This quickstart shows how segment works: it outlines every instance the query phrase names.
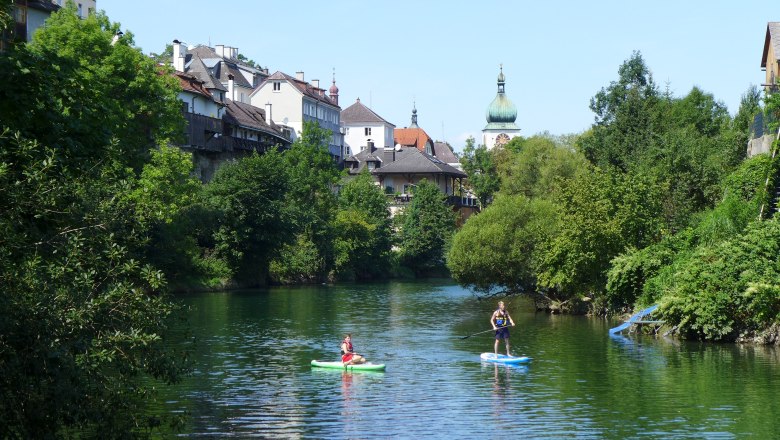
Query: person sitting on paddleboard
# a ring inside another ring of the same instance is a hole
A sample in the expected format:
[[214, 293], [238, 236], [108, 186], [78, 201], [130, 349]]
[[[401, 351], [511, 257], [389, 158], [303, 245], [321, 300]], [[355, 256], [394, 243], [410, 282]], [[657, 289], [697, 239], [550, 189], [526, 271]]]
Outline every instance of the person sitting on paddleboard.
[[499, 301], [498, 305], [499, 307], [492, 315], [490, 321], [493, 328], [496, 331], [495, 336], [494, 353], [498, 355], [498, 348], [500, 339], [504, 339], [506, 347], [506, 352], [507, 356], [510, 356], [509, 330], [508, 326], [515, 326], [515, 325], [511, 317], [505, 309], [505, 305], [503, 301]]
[[342, 342], [341, 347], [342, 361], [344, 365], [361, 364], [365, 362], [365, 359], [361, 355], [354, 353], [353, 346], [351, 340], [351, 334], [346, 334], [344, 339]]

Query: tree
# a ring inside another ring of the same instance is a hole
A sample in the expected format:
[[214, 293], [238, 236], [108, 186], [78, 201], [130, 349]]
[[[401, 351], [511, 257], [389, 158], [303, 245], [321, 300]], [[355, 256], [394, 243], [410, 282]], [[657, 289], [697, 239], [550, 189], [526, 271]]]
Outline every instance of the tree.
[[[160, 424], [160, 416], [146, 406], [153, 397], [154, 378], [173, 383], [186, 371], [180, 348], [163, 342], [173, 336], [171, 324], [177, 309], [166, 295], [166, 277], [153, 266], [140, 262], [133, 253], [145, 244], [136, 231], [142, 217], [125, 202], [136, 185], [136, 176], [158, 141], [170, 135], [179, 118], [176, 90], [133, 45], [130, 33], [114, 47], [110, 43], [118, 26], [99, 14], [80, 21], [71, 6], [54, 14], [30, 45], [18, 45], [0, 56], [0, 78], [16, 85], [0, 90], [0, 282], [4, 290], [0, 303], [0, 402], [0, 436], [14, 438], [129, 436]], [[169, 213], [176, 211], [165, 200], [148, 202]]]
[[372, 176], [367, 171], [360, 174], [344, 186], [339, 193], [338, 202], [339, 208], [335, 221], [335, 270], [340, 277], [372, 278], [384, 275], [388, 266], [392, 240], [391, 222], [387, 199], [380, 188], [375, 184]]
[[452, 245], [447, 256], [447, 265], [454, 279], [461, 284], [471, 286], [479, 291], [487, 293], [499, 288], [511, 293], [530, 293], [535, 291], [537, 287], [536, 275], [541, 269], [541, 245], [551, 240], [556, 234], [559, 216], [553, 203], [540, 199], [530, 199], [523, 195], [499, 195], [489, 207], [469, 220], [454, 236]]
[[525, 139], [517, 137], [511, 140], [499, 160], [498, 172], [501, 184], [500, 189], [501, 194], [522, 194], [532, 198], [541, 197], [549, 198], [555, 192], [561, 181], [573, 178], [575, 174], [586, 168], [587, 162], [582, 155], [558, 146], [550, 139], [546, 137], [535, 136]]
[[436, 185], [423, 179], [415, 188], [412, 201], [403, 214], [403, 221], [400, 232], [399, 255], [401, 264], [418, 273], [423, 273], [427, 270], [444, 267], [444, 252], [455, 228], [455, 215], [445, 201], [445, 197]]
[[660, 97], [650, 72], [639, 52], [635, 53], [619, 67], [619, 80], [611, 82], [609, 86], [600, 90], [591, 100], [590, 107], [595, 114], [595, 120], [592, 136], [583, 138], [579, 146], [580, 150], [593, 164], [603, 167], [611, 166], [626, 171], [637, 155], [642, 154], [654, 138], [659, 128], [657, 113], [657, 107]]
[[[333, 190], [340, 178], [340, 173], [327, 147], [331, 136], [330, 131], [322, 128], [315, 122], [305, 122], [302, 134], [283, 155], [284, 165], [290, 175], [290, 184], [286, 202], [291, 211], [291, 223], [297, 237], [295, 241], [311, 251], [301, 255], [293, 249], [288, 249], [274, 265], [277, 281], [298, 281], [307, 280], [314, 281], [326, 277], [333, 266], [334, 257], [332, 248], [334, 219], [336, 211], [336, 197]], [[304, 267], [298, 262], [291, 260], [299, 257], [315, 262], [315, 266], [308, 266], [305, 273], [287, 270], [292, 267]]]
[[236, 280], [261, 286], [267, 283], [270, 263], [279, 253], [282, 246], [291, 241], [294, 230], [291, 226], [293, 215], [287, 201], [291, 183], [280, 152], [270, 151], [261, 156], [256, 153], [236, 162], [223, 164], [205, 190], [206, 204], [217, 213], [217, 225], [214, 235], [217, 253], [226, 260]]
[[484, 209], [491, 201], [495, 192], [499, 190], [499, 180], [496, 170], [496, 166], [493, 154], [483, 145], [475, 146], [475, 139], [471, 136], [467, 139], [463, 154], [460, 160], [464, 170], [468, 177], [468, 183], [474, 191], [480, 204], [480, 208]]
[[171, 63], [173, 56], [173, 44], [166, 44], [165, 48], [160, 54], [154, 53], [150, 53], [148, 56], [158, 64], [167, 65]]

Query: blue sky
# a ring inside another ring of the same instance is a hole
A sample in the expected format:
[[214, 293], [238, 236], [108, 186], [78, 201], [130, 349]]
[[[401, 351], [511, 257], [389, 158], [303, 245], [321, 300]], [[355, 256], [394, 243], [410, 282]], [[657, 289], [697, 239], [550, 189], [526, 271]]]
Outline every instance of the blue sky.
[[517, 123], [527, 136], [546, 130], [554, 134], [581, 132], [594, 121], [588, 106], [591, 96], [617, 77], [618, 66], [636, 50], [640, 50], [661, 88], [667, 83], [675, 96], [687, 93], [695, 84], [725, 103], [733, 115], [738, 107], [740, 96], [750, 85], [764, 82], [760, 64], [767, 21], [780, 20], [780, 8], [775, 0], [733, 1], [544, 1], [398, 1], [265, 2], [249, 1], [98, 0], [98, 8], [134, 34], [136, 44], [146, 52], [159, 52], [175, 38], [191, 44], [222, 44], [238, 47], [242, 54], [264, 66], [289, 73], [304, 71], [307, 80], [318, 79], [328, 86], [334, 67], [343, 109], [359, 98], [386, 119], [402, 128], [410, 123], [412, 103], [416, 100], [420, 125], [435, 139], [448, 141], [460, 151], [468, 134], [478, 138], [485, 123], [485, 109], [495, 96], [499, 62], [504, 64], [507, 94], [518, 108]]

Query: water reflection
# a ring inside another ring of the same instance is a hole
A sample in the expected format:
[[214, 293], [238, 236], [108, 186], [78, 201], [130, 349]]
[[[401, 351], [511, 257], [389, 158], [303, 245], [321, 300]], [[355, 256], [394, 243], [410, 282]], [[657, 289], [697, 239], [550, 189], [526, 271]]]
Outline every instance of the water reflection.
[[[187, 296], [186, 303], [193, 307], [192, 324], [200, 346], [194, 357], [198, 371], [182, 385], [162, 390], [171, 410], [191, 414], [185, 435], [284, 438], [387, 438], [391, 437], [482, 438], [497, 430], [511, 438], [634, 438], [642, 436], [661, 438], [744, 437], [771, 438], [780, 431], [779, 410], [780, 375], [778, 350], [734, 345], [686, 343], [671, 339], [640, 336], [609, 338], [607, 320], [539, 314], [521, 300], [513, 301], [511, 313], [517, 325], [512, 334], [513, 351], [534, 357], [532, 364], [516, 366], [480, 362], [479, 353], [493, 350], [493, 337], [491, 333], [463, 340], [458, 337], [482, 330], [495, 304], [476, 300], [469, 292], [446, 283], [394, 283], [388, 284], [276, 289], [266, 292], [236, 292]], [[351, 331], [372, 363], [387, 363], [387, 372], [350, 372], [309, 367], [312, 359], [335, 359], [341, 335]]]

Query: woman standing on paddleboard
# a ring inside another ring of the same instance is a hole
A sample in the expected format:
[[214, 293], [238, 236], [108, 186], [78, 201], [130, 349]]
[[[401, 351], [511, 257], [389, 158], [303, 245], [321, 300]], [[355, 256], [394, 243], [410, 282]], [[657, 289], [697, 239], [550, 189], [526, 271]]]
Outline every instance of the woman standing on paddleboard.
[[342, 342], [341, 347], [342, 361], [344, 365], [361, 364], [365, 362], [365, 359], [361, 355], [354, 353], [353, 346], [351, 340], [351, 334], [346, 334], [344, 339]]
[[505, 309], [505, 305], [503, 301], [499, 301], [498, 304], [499, 308], [492, 314], [490, 321], [493, 328], [496, 332], [495, 335], [494, 354], [498, 354], [499, 340], [504, 339], [506, 347], [506, 352], [507, 356], [511, 356], [510, 352], [509, 333], [508, 325], [515, 326], [515, 325], [511, 317]]

